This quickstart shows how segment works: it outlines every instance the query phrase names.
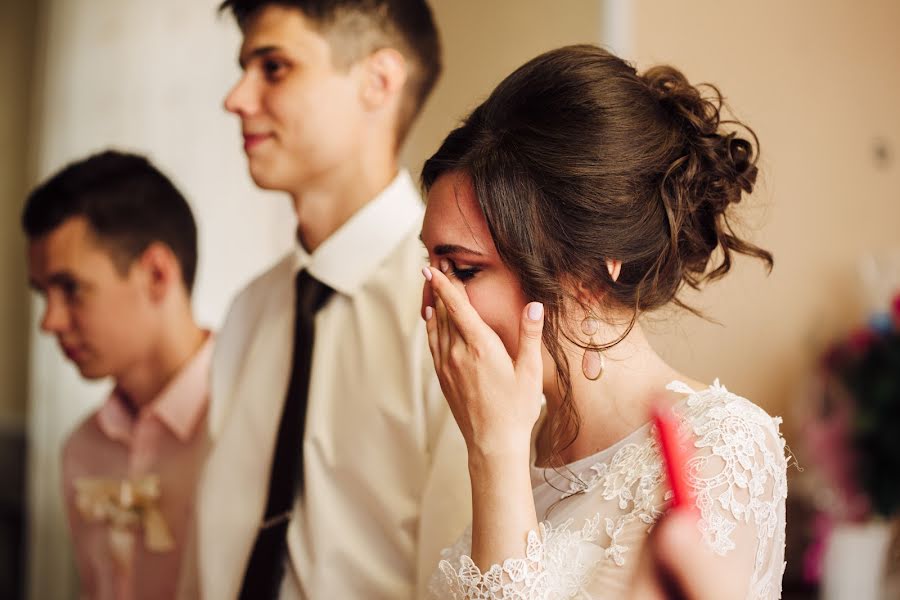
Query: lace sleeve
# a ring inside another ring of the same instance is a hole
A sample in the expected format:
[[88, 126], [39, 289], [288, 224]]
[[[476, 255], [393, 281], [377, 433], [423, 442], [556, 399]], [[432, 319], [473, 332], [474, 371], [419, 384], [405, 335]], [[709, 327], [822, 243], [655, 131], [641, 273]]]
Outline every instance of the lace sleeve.
[[[547, 522], [540, 523], [538, 532], [532, 531], [528, 534], [525, 557], [505, 560], [502, 565], [496, 564], [483, 573], [464, 552], [471, 547], [471, 529], [467, 530], [454, 546], [444, 551], [445, 558], [440, 564], [431, 581], [429, 598], [444, 600], [539, 600], [571, 598], [587, 583], [592, 567], [602, 559], [604, 552], [596, 543], [602, 532], [599, 514], [593, 519], [586, 521], [581, 529], [571, 530], [572, 519], [554, 528]], [[459, 556], [455, 561], [449, 557]]]
[[694, 455], [689, 461], [689, 480], [696, 494], [696, 501], [701, 513], [700, 526], [705, 542], [719, 555], [740, 554], [738, 564], [746, 565], [749, 599], [769, 600], [779, 598], [784, 567], [786, 478], [785, 443], [779, 432], [780, 418], [772, 418], [760, 408], [743, 398], [729, 393], [716, 382], [708, 391], [697, 395], [688, 402], [687, 422], [695, 439]]

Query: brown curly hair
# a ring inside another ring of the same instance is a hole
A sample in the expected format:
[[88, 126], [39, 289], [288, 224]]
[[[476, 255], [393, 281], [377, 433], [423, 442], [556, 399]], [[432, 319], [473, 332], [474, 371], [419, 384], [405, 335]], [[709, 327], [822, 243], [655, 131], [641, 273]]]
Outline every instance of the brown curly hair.
[[[562, 326], [561, 311], [579, 300], [565, 282], [576, 282], [607, 305], [630, 310], [631, 319], [623, 336], [596, 346], [600, 349], [612, 347], [628, 334], [640, 314], [673, 303], [697, 313], [677, 297], [683, 285], [696, 288], [729, 272], [734, 252], [758, 257], [772, 269], [772, 254], [738, 237], [729, 222], [728, 209], [752, 191], [757, 175], [758, 140], [752, 130], [739, 122], [722, 120], [723, 96], [713, 85], [692, 86], [676, 68], [658, 65], [640, 76], [632, 66], [600, 47], [576, 44], [537, 56], [507, 77], [447, 138], [423, 167], [422, 182], [426, 192], [441, 175], [455, 170], [468, 174], [501, 259], [517, 276], [528, 299], [544, 303], [546, 314], [543, 340], [556, 365], [563, 407], [550, 425], [552, 460], [578, 435], [579, 417], [571, 400], [568, 364], [559, 339], [587, 347]], [[623, 263], [615, 282], [606, 268], [607, 258]]]

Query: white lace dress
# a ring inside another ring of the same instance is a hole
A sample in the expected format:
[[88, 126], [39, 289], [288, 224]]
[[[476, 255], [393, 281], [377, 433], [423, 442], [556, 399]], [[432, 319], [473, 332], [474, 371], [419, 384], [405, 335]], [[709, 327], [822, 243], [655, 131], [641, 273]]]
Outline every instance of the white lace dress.
[[[625, 598], [645, 539], [652, 525], [661, 517], [671, 498], [652, 426], [648, 423], [611, 447], [557, 471], [532, 466], [532, 484], [540, 530], [529, 534], [523, 557], [513, 557], [482, 573], [470, 558], [471, 530], [467, 530], [454, 546], [443, 551], [443, 558], [429, 585], [430, 599], [528, 600]], [[730, 393], [717, 381], [707, 389], [696, 392], [678, 381], [666, 388], [688, 396], [674, 408], [680, 417], [681, 435], [693, 437], [688, 479], [701, 514], [699, 525], [706, 543], [719, 555], [738, 553], [749, 577], [747, 599], [779, 599], [784, 568], [786, 476], [785, 443], [779, 432], [780, 418], [773, 418], [748, 400]]]

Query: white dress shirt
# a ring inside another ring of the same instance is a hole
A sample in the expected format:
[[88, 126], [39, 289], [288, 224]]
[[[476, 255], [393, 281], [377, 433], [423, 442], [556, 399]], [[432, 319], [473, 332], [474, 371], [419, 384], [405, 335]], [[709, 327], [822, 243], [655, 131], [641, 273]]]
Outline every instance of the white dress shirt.
[[418, 240], [423, 210], [420, 199], [408, 173], [403, 170], [385, 190], [366, 205], [310, 255], [299, 247], [252, 283], [235, 299], [219, 337], [213, 362], [209, 425], [215, 444], [201, 481], [198, 497], [198, 571], [200, 592], [204, 598], [222, 600], [236, 597], [265, 508], [274, 444], [291, 368], [295, 303], [294, 275], [302, 268], [337, 291], [316, 316], [316, 332], [303, 447], [305, 482], [288, 529], [289, 565], [282, 588], [281, 598], [398, 599], [421, 597], [442, 548], [452, 543], [470, 519], [470, 498], [465, 445], [435, 379], [420, 311], [424, 250]]

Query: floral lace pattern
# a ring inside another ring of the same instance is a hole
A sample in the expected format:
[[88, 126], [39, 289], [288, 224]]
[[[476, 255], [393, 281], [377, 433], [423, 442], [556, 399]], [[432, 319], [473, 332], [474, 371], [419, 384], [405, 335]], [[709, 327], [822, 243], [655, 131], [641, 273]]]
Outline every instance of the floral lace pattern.
[[[636, 536], [643, 538], [663, 513], [672, 495], [665, 483], [664, 471], [655, 436], [647, 429], [641, 438], [636, 431], [608, 460], [590, 463], [557, 497], [558, 501], [580, 502], [589, 509], [580, 521], [571, 517], [556, 525], [547, 519], [528, 535], [524, 558], [509, 559], [482, 572], [467, 554], [472, 546], [470, 529], [445, 552], [429, 588], [431, 599], [515, 600], [618, 597], [606, 581], [601, 585], [596, 582], [600, 569], [627, 579], [626, 565]], [[718, 381], [699, 393], [676, 381], [666, 387], [689, 396], [678, 408], [682, 436], [695, 438], [687, 474], [701, 514], [699, 525], [707, 545], [722, 556], [737, 548], [733, 535], [738, 527], [752, 528], [756, 542], [748, 598], [766, 600], [780, 597], [780, 585], [784, 567], [784, 508], [787, 491], [784, 441], [777, 430], [782, 419], [771, 417], [752, 403], [727, 391]]]

